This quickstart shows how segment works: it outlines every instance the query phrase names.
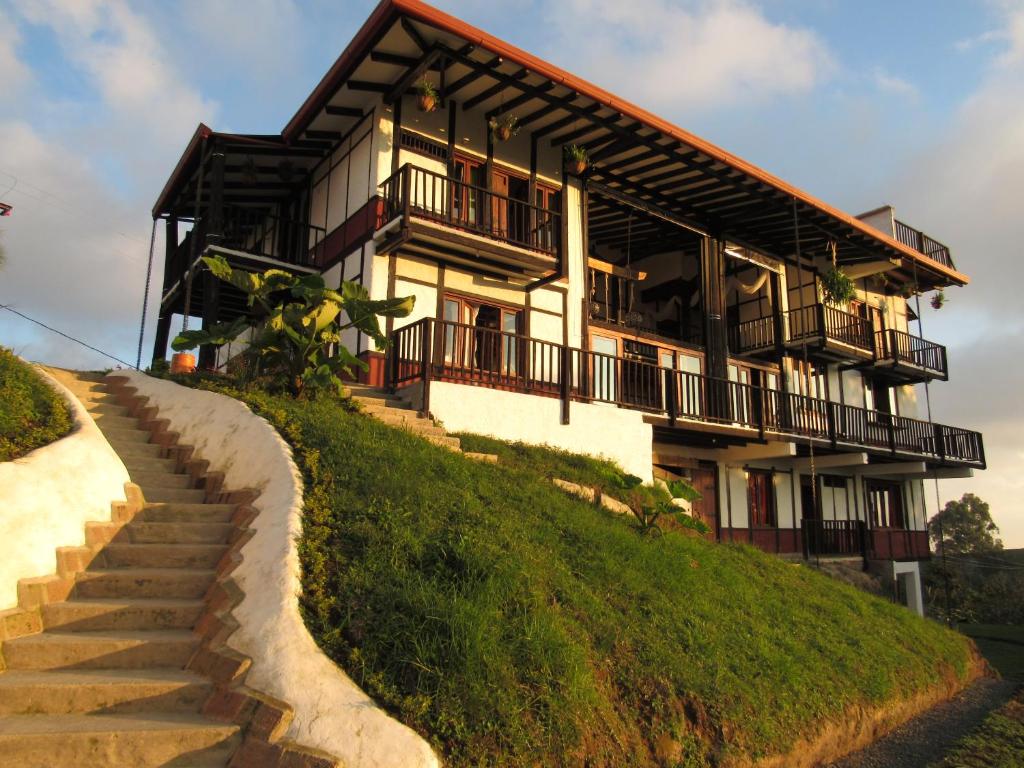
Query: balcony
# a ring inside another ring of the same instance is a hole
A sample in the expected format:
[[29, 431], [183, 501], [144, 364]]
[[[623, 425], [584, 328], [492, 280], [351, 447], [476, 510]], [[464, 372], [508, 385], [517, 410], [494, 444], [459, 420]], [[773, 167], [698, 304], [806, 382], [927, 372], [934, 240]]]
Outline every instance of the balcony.
[[392, 337], [388, 380], [393, 389], [416, 383], [423, 385], [424, 410], [429, 410], [429, 386], [431, 381], [455, 382], [562, 399], [562, 420], [568, 423], [571, 402], [604, 403], [645, 413], [650, 422], [660, 428], [698, 432], [713, 432], [745, 442], [767, 439], [810, 441], [831, 450], [860, 450], [901, 460], [924, 460], [936, 465], [985, 468], [982, 434], [968, 430], [678, 370], [673, 370], [640, 360], [624, 358], [461, 323], [424, 319], [396, 331]]
[[560, 264], [563, 221], [561, 212], [536, 206], [527, 201], [504, 195], [407, 163], [381, 185], [382, 196], [379, 226], [387, 233], [377, 252], [386, 253], [398, 248], [504, 276], [549, 276]]
[[788, 346], [812, 345], [822, 355], [838, 359], [855, 358], [866, 359], [875, 357], [873, 323], [868, 319], [823, 303], [817, 303], [804, 307], [790, 310], [784, 314], [784, 324], [788, 331]]
[[918, 382], [934, 379], [948, 380], [946, 347], [895, 329], [885, 329], [875, 333], [875, 346], [876, 352], [875, 371], [889, 373], [903, 381]]
[[898, 220], [894, 220], [894, 237], [900, 242], [916, 250], [940, 264], [951, 269], [955, 269], [948, 247], [929, 237], [919, 230], [913, 228]]

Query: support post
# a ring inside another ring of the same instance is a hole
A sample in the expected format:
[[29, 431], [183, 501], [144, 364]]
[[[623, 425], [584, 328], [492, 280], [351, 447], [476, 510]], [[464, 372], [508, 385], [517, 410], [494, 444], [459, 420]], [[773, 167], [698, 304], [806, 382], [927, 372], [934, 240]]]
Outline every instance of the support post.
[[425, 418], [429, 418], [430, 408], [430, 386], [432, 371], [432, 348], [434, 325], [430, 319], [425, 319], [423, 327], [421, 342], [421, 368], [422, 396], [421, 413]]
[[225, 229], [224, 200], [225, 154], [220, 146], [216, 145], [211, 155], [210, 196], [208, 211], [208, 225], [206, 229], [206, 244], [213, 244], [223, 242]]
[[171, 315], [170, 311], [161, 306], [159, 316], [157, 320], [152, 359], [153, 363], [165, 360], [170, 328], [171, 319]]
[[[207, 329], [219, 321], [219, 303], [220, 281], [209, 269], [201, 268], [201, 276], [203, 287], [203, 302], [202, 329]], [[198, 365], [200, 369], [211, 370], [216, 367], [217, 357], [217, 349], [211, 345], [200, 346]]]
[[561, 411], [561, 422], [564, 426], [570, 423], [571, 374], [571, 349], [565, 345], [560, 346], [560, 375], [559, 379], [560, 389]]

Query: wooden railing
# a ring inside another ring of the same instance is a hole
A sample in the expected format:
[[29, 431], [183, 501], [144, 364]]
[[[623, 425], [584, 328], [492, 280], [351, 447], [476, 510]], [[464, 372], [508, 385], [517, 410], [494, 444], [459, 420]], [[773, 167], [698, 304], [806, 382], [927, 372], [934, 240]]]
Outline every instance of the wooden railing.
[[268, 257], [299, 266], [320, 266], [323, 262], [326, 233], [324, 228], [303, 222], [268, 214], [260, 209], [252, 209], [240, 206], [224, 205], [220, 234], [206, 228], [201, 221], [199, 226], [205, 234], [207, 242], [247, 253]]
[[792, 309], [784, 313], [789, 339], [795, 341], [818, 338], [836, 341], [869, 352], [874, 353], [872, 322], [868, 319], [845, 311], [824, 303], [817, 303], [802, 308]]
[[898, 241], [916, 250], [935, 261], [951, 269], [955, 269], [948, 247], [929, 237], [919, 230], [913, 228], [898, 220], [894, 220], [895, 229], [894, 234]]
[[430, 220], [458, 230], [466, 231], [520, 247], [552, 255], [560, 253], [561, 213], [501, 194], [407, 163], [381, 185], [383, 202], [382, 225], [401, 215], [406, 222], [412, 217]]
[[885, 329], [877, 332], [875, 337], [876, 349], [876, 356], [881, 359], [909, 365], [935, 373], [944, 379], [948, 375], [946, 347], [895, 329]]
[[730, 328], [730, 347], [735, 354], [743, 354], [773, 349], [776, 344], [775, 319], [771, 316], [765, 316], [733, 324]]
[[802, 539], [805, 558], [818, 555], [843, 555], [867, 557], [868, 549], [867, 529], [863, 520], [821, 520], [804, 518], [801, 522]]
[[704, 375], [665, 368], [644, 361], [568, 347], [561, 344], [467, 324], [427, 318], [394, 331], [389, 355], [388, 384], [395, 389], [418, 381], [423, 384], [424, 410], [429, 410], [430, 381], [439, 380], [476, 384], [498, 389], [561, 398], [563, 420], [568, 424], [570, 401], [599, 402], [662, 416], [675, 426], [682, 422], [697, 422], [754, 433], [806, 438], [839, 446], [869, 449], [951, 463], [986, 466], [982, 434], [964, 429]]

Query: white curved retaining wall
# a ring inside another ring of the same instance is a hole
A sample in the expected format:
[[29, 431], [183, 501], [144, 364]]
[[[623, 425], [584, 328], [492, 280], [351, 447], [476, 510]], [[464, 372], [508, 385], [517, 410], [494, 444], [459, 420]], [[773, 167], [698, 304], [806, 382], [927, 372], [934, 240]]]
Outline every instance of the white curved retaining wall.
[[170, 419], [170, 428], [180, 434], [180, 443], [195, 447], [195, 457], [209, 461], [211, 470], [223, 472], [227, 489], [256, 488], [261, 493], [253, 504], [260, 512], [249, 526], [256, 534], [241, 548], [242, 563], [230, 574], [246, 595], [232, 610], [239, 625], [226, 644], [253, 659], [245, 684], [288, 703], [295, 712], [286, 737], [305, 746], [321, 749], [341, 759], [348, 768], [436, 768], [440, 764], [427, 743], [415, 732], [387, 715], [317, 647], [299, 613], [300, 567], [296, 542], [301, 533], [303, 485], [289, 446], [268, 422], [252, 413], [243, 403], [222, 395], [187, 388], [135, 372], [117, 372], [159, 409], [159, 418]]
[[128, 472], [80, 401], [62, 384], [37, 365], [35, 370], [64, 397], [71, 409], [73, 428], [68, 435], [19, 459], [0, 463], [0, 610], [17, 607], [17, 583], [19, 579], [47, 576], [55, 573], [56, 548], [85, 545], [85, 522], [111, 520], [111, 502], [126, 500], [124, 486], [129, 480]]

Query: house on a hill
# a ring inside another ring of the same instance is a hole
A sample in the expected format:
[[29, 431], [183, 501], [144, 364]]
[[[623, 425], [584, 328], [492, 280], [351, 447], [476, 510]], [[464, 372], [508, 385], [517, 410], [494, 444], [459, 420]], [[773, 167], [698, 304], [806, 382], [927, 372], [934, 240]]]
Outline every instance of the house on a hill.
[[[221, 133], [200, 125], [151, 211], [166, 222], [167, 247], [154, 358], [164, 358], [173, 314], [193, 315], [207, 324], [249, 312], [243, 296], [198, 268], [200, 255], [216, 251], [238, 266], [323, 274], [330, 284], [356, 280], [375, 298], [415, 295], [415, 314], [388, 324], [391, 347], [380, 351], [355, 332], [344, 343], [368, 364], [365, 382], [401, 391], [447, 427], [604, 455], [640, 476], [686, 476], [704, 495], [694, 510], [722, 541], [744, 541], [776, 553], [808, 557], [852, 557], [894, 581], [910, 606], [921, 611], [919, 561], [928, 558], [924, 480], [965, 476], [986, 466], [981, 434], [931, 420], [921, 385], [947, 379], [946, 349], [921, 335], [917, 296], [968, 283], [945, 245], [896, 218], [891, 206], [853, 217], [629, 102], [416, 0], [384, 0], [279, 135]], [[853, 281], [854, 292], [837, 300], [825, 291], [839, 270]], [[235, 347], [201, 352], [201, 366], [222, 366]]]

